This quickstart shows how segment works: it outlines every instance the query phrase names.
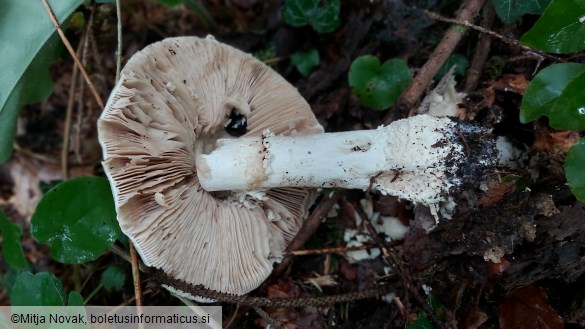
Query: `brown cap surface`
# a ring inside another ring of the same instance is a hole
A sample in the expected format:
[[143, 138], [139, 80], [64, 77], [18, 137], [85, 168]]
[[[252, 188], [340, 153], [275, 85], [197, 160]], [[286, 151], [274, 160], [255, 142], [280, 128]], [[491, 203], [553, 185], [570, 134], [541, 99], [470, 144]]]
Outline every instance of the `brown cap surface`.
[[295, 89], [276, 73], [253, 57], [209, 38], [181, 37], [167, 39], [151, 45], [134, 55], [127, 63], [98, 123], [99, 139], [103, 149], [103, 165], [113, 190], [120, 226], [133, 242], [146, 265], [160, 268], [173, 277], [196, 285], [201, 284], [210, 289], [237, 294], [244, 294], [258, 287], [271, 272], [273, 263], [281, 259], [283, 251], [299, 229], [311, 199], [311, 191], [292, 188], [265, 191], [265, 196], [257, 200], [244, 193], [211, 194], [201, 189], [197, 177], [196, 154], [214, 149], [218, 138], [233, 138], [225, 130], [233, 113], [244, 117], [247, 125], [246, 135], [261, 135], [266, 128], [277, 135], [321, 133], [323, 129], [317, 122], [308, 105]]

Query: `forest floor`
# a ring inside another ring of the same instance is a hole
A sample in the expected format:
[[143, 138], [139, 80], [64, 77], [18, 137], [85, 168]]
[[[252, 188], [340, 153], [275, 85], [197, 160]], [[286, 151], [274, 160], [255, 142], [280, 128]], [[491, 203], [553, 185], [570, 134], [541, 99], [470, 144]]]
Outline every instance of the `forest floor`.
[[[321, 223], [314, 233], [303, 235], [303, 246], [250, 296], [296, 298], [294, 307], [264, 307], [265, 315], [255, 312], [253, 307], [224, 303], [224, 323], [232, 328], [265, 326], [274, 322], [287, 328], [480, 328], [556, 328], [585, 326], [585, 205], [576, 201], [566, 185], [562, 165], [567, 149], [580, 135], [552, 130], [544, 119], [527, 125], [519, 122], [519, 108], [525, 89], [539, 67], [551, 61], [500, 39], [469, 29], [457, 44], [439, 43], [452, 25], [430, 18], [422, 9], [452, 18], [457, 15], [458, 1], [356, 0], [341, 1], [340, 27], [331, 33], [319, 34], [309, 27], [290, 27], [281, 20], [282, 1], [235, 0], [227, 1], [206, 0], [201, 7], [184, 4], [173, 7], [151, 1], [122, 1], [123, 62], [142, 47], [167, 37], [212, 34], [220, 41], [257, 56], [292, 83], [310, 104], [316, 117], [328, 132], [369, 129], [406, 117], [434, 85], [429, 79], [387, 111], [374, 111], [361, 104], [348, 85], [347, 73], [354, 58], [370, 53], [381, 59], [400, 58], [407, 62], [415, 78], [421, 67], [444, 64], [432, 56], [439, 44], [443, 52], [460, 54], [472, 64], [457, 77], [457, 89], [468, 93], [459, 108], [459, 117], [491, 129], [494, 135], [503, 136], [522, 154], [514, 166], [501, 166], [457, 195], [455, 215], [428, 232], [428, 212], [405, 201], [368, 191], [334, 191], [335, 199], [319, 197], [309, 217]], [[100, 283], [89, 277], [107, 264], [119, 263], [130, 272], [130, 265], [111, 252], [94, 262], [76, 267], [51, 261], [48, 247], [35, 242], [26, 229], [44, 186], [62, 179], [61, 156], [67, 107], [72, 107], [68, 168], [70, 175], [104, 175], [100, 164], [102, 152], [97, 141], [96, 121], [102, 111], [81, 79], [71, 94], [73, 61], [65, 52], [51, 70], [55, 86], [52, 95], [42, 103], [26, 106], [21, 112], [13, 157], [0, 167], [0, 202], [8, 217], [25, 226], [23, 244], [27, 257], [37, 269], [49, 269], [62, 280], [67, 290], [74, 290], [73, 275], [88, 277], [84, 296]], [[83, 28], [70, 27], [66, 33], [73, 45], [82, 45], [80, 53], [102, 98], [106, 99], [113, 87], [116, 68], [116, 13], [114, 4], [98, 4], [81, 10], [92, 31], [90, 39], [83, 36]], [[519, 24], [505, 25], [500, 22], [489, 4], [476, 8], [471, 18], [485, 29], [517, 40], [536, 18], [527, 15]], [[162, 305], [179, 303], [166, 291], [143, 273], [143, 305]], [[290, 62], [291, 53], [317, 48], [321, 62], [305, 79]], [[92, 304], [115, 305], [130, 303], [135, 293], [128, 279], [121, 293], [100, 292], [91, 299]], [[389, 216], [410, 227], [402, 239], [392, 240], [375, 230], [374, 225]], [[388, 290], [393, 294], [371, 298], [357, 294], [353, 300], [336, 303], [333, 295], [373, 289]], [[350, 248], [344, 238], [352, 231], [367, 236], [366, 247]], [[311, 296], [332, 297], [328, 305], [310, 305]], [[1, 305], [8, 303], [7, 294], [1, 293]]]

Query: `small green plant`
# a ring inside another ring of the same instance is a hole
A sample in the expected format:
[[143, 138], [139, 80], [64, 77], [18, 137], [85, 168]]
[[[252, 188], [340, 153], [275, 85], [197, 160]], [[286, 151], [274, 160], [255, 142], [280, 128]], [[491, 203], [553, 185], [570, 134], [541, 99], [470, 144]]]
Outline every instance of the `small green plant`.
[[[520, 121], [526, 123], [534, 120], [541, 116], [547, 116], [549, 120], [549, 125], [555, 129], [580, 131], [585, 130], [585, 73], [585, 65], [574, 63], [564, 63], [552, 65], [542, 70], [532, 81], [527, 88], [521, 104]], [[545, 51], [560, 53], [568, 53], [580, 51], [585, 49], [585, 21], [582, 15], [585, 11], [585, 2], [574, 0], [552, 0], [532, 29], [522, 36], [521, 43]], [[573, 145], [566, 156], [564, 167], [568, 183], [574, 195], [581, 201], [585, 201], [585, 138], [581, 138], [578, 142]]]
[[351, 65], [349, 72], [348, 78], [352, 93], [356, 95], [363, 104], [375, 110], [384, 110], [389, 108], [398, 98], [402, 92], [412, 81], [412, 77], [409, 69], [407, 65], [403, 60], [397, 59], [393, 59], [386, 61], [382, 66], [377, 57], [369, 55], [364, 55], [355, 59]]
[[285, 22], [291, 26], [298, 27], [309, 25], [318, 33], [328, 33], [332, 32], [340, 26], [340, 20], [339, 16], [340, 10], [340, 0], [326, 0], [324, 5], [320, 6], [320, 0], [287, 0], [284, 5], [282, 11], [282, 16]]
[[13, 306], [83, 306], [83, 301], [81, 296], [76, 292], [72, 292], [68, 295], [64, 292], [61, 281], [52, 273], [44, 272], [33, 274], [29, 271], [20, 273], [17, 277], [12, 289], [10, 301]]
[[296, 52], [291, 55], [291, 62], [303, 77], [308, 77], [312, 70], [319, 65], [320, 59], [319, 52], [315, 49], [311, 49], [304, 52]]
[[79, 177], [56, 186], [47, 192], [39, 203], [31, 220], [31, 230], [33, 235], [39, 242], [51, 244], [51, 257], [63, 263], [81, 263], [94, 260], [110, 247], [121, 233], [116, 217], [115, 207], [109, 184], [106, 179], [98, 177]]

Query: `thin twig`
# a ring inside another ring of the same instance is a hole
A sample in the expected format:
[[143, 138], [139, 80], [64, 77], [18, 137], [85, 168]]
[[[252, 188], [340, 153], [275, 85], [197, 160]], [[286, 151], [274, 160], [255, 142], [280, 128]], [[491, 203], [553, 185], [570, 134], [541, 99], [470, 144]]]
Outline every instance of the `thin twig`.
[[[466, 31], [459, 26], [451, 26], [445, 33], [441, 41], [436, 47], [425, 64], [421, 68], [411, 84], [402, 94], [398, 102], [398, 108], [401, 112], [405, 112], [414, 115], [415, 106], [432, 82], [434, 77], [440, 68], [451, 54], [459, 43]], [[457, 19], [463, 21], [468, 21], [476, 17], [486, 0], [465, 0], [458, 10]], [[392, 119], [394, 111], [389, 111], [383, 120], [385, 124], [389, 124]]]
[[50, 18], [61, 38], [67, 49], [70, 54], [87, 82], [94, 97], [99, 106], [102, 108], [104, 107], [104, 103], [92, 82], [87, 72], [81, 63], [74, 50], [61, 28], [59, 23], [53, 11], [47, 1], [48, 0], [41, 0]]
[[[69, 142], [70, 137], [71, 123], [73, 108], [75, 101], [75, 92], [78, 74], [79, 71], [77, 66], [73, 66], [73, 70], [70, 85], [64, 126], [63, 135], [62, 149], [61, 156], [61, 169], [63, 181], [68, 179], [68, 164]], [[81, 48], [82, 47], [78, 47], [78, 53]]]
[[141, 288], [140, 275], [138, 263], [138, 256], [136, 250], [131, 242], [129, 242], [129, 246], [131, 259], [132, 269], [132, 275], [134, 286], [134, 290], [136, 298], [136, 306], [138, 307], [142, 306], [142, 293]]
[[[465, 78], [464, 89], [463, 87], [464, 92], [469, 93], [476, 89], [482, 69], [488, 57], [491, 45], [492, 37], [488, 34], [482, 33], [479, 38], [477, 45], [474, 50], [467, 74]], [[484, 6], [482, 13], [481, 26], [488, 29], [492, 26], [495, 20], [495, 10], [490, 0]]]
[[121, 69], [121, 65], [122, 43], [122, 30], [121, 11], [120, 0], [116, 0], [117, 22], [117, 39], [116, 62], [116, 72], [115, 81], [117, 82], [119, 78]]
[[436, 13], [428, 11], [424, 12], [430, 17], [437, 20], [466, 27], [491, 36], [496, 38], [506, 43], [511, 45], [522, 49], [529, 52], [535, 53], [551, 60], [559, 62], [566, 62], [566, 60], [562, 58], [522, 45], [518, 40], [513, 39], [476, 25], [466, 20], [460, 19], [452, 19], [444, 17]]
[[327, 254], [334, 254], [332, 253], [342, 254], [353, 251], [365, 250], [375, 248], [377, 248], [377, 246], [369, 244], [364, 245], [351, 247], [335, 247], [318, 249], [310, 250], [303, 250], [291, 251], [286, 255], [295, 256], [320, 255]]
[[[317, 230], [322, 220], [336, 203], [341, 193], [340, 191], [334, 190], [328, 195], [324, 195], [323, 199], [318, 204], [304, 223], [299, 231], [287, 247], [286, 251], [289, 252], [300, 249]], [[274, 276], [280, 276], [288, 266], [293, 258], [289, 256], [284, 258], [282, 262], [275, 267], [272, 274]]]

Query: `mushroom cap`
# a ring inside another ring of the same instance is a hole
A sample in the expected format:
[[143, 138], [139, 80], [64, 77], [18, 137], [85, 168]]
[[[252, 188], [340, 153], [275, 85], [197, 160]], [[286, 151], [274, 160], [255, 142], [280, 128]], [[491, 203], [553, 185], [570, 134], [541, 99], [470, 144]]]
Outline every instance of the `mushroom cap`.
[[244, 294], [258, 287], [271, 273], [273, 263], [281, 260], [285, 248], [298, 231], [312, 200], [312, 191], [298, 188], [284, 188], [257, 192], [260, 200], [250, 197], [250, 193], [237, 191], [224, 195], [212, 194], [203, 190], [198, 182], [195, 158], [198, 153], [213, 149], [220, 138], [231, 138], [224, 128], [233, 112], [245, 118], [247, 127], [246, 135], [261, 135], [266, 128], [277, 135], [322, 133], [323, 129], [318, 123], [309, 106], [293, 86], [271, 69], [253, 57], [211, 38], [180, 37], [166, 39], [148, 46], [134, 55], [125, 66], [98, 122], [99, 139], [103, 150], [103, 165], [114, 195], [118, 221], [124, 233], [131, 239], [145, 264], [161, 269], [173, 278], [214, 290], [235, 294]]

